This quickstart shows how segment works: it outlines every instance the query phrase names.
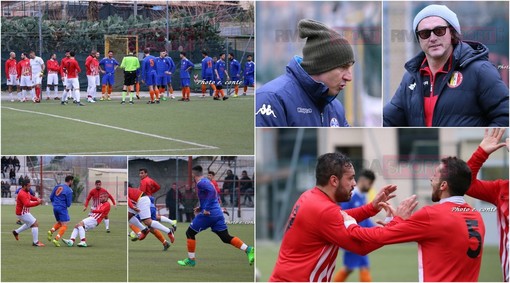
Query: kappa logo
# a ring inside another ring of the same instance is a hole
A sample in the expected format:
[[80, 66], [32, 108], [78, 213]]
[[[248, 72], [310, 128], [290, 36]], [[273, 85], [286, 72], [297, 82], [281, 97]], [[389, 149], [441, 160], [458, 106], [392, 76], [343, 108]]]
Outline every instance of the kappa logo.
[[414, 90], [415, 86], [416, 88], [416, 83], [412, 83], [414, 84], [411, 84], [407, 87], [411, 90]]
[[256, 116], [257, 115], [259, 114], [268, 116], [272, 115], [275, 118], [277, 118], [274, 111], [271, 109], [271, 105], [269, 105], [263, 104], [261, 108], [256, 112]]
[[340, 127], [340, 125], [337, 119], [336, 118], [332, 118], [330, 121], [330, 127]]
[[310, 114], [312, 113], [312, 109], [310, 108], [306, 108], [298, 107], [297, 110], [298, 113], [306, 114]]
[[447, 85], [451, 88], [455, 88], [461, 85], [461, 84], [463, 80], [463, 76], [461, 72], [457, 71], [454, 71]]

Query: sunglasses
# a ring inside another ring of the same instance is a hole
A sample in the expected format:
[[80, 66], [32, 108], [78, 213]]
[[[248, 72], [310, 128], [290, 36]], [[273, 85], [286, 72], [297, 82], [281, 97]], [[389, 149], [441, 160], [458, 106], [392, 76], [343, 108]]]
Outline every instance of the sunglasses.
[[432, 31], [436, 36], [444, 36], [448, 27], [449, 26], [439, 26], [432, 29], [426, 29], [418, 31], [416, 31], [416, 34], [422, 39], [428, 39], [431, 35]]

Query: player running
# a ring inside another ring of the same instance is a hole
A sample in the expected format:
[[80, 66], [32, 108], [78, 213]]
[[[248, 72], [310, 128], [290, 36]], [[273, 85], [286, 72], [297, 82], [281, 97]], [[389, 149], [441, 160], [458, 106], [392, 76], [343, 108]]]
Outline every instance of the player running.
[[32, 77], [34, 89], [33, 87], [32, 92], [32, 100], [36, 103], [40, 103], [41, 97], [41, 86], [43, 74], [44, 74], [45, 66], [43, 59], [40, 57], [36, 56], [34, 51], [30, 51], [29, 55], [30, 59], [30, 63], [32, 68]]
[[240, 80], [241, 70], [241, 64], [234, 58], [234, 54], [230, 52], [228, 58], [230, 62], [230, 75], [231, 81], [234, 85], [234, 98], [237, 98], [238, 96]]
[[[115, 200], [111, 194], [106, 189], [101, 187], [103, 185], [102, 184], [101, 180], [96, 180], [95, 183], [95, 188], [91, 190], [90, 191], [87, 196], [84, 206], [83, 211], [86, 211], [88, 207], [89, 201], [92, 200], [92, 202], [91, 211], [97, 209], [101, 204], [101, 200], [100, 196], [103, 194], [106, 194], [116, 208], [116, 204]], [[107, 234], [108, 233], [110, 233], [109, 226], [109, 219], [107, 214], [104, 218], [104, 222]], [[93, 213], [91, 212], [91, 213], [89, 215]]]
[[56, 59], [56, 54], [52, 54], [50, 58], [46, 63], [47, 67], [47, 72], [48, 72], [47, 76], [46, 93], [47, 97], [46, 100], [50, 100], [51, 98], [50, 91], [50, 87], [52, 87], [54, 92], [54, 98], [55, 100], [59, 100], [58, 93], [58, 74], [60, 70], [60, 67], [58, 62]]
[[246, 253], [248, 258], [249, 264], [252, 265], [254, 261], [254, 247], [246, 245], [242, 240], [236, 237], [232, 237], [229, 233], [222, 210], [218, 202], [218, 196], [216, 191], [209, 179], [203, 176], [203, 170], [201, 166], [197, 165], [192, 168], [192, 172], [194, 180], [196, 183], [197, 193], [199, 198], [200, 206], [195, 208], [196, 216], [186, 232], [187, 241], [188, 257], [183, 260], [179, 260], [177, 263], [182, 266], [187, 266], [194, 267], [196, 264], [195, 252], [196, 246], [196, 241], [195, 236], [200, 232], [209, 228], [226, 244], [230, 244]]
[[[69, 175], [65, 177], [65, 183], [55, 186], [50, 196], [50, 199], [53, 206], [53, 210], [56, 221], [57, 221], [51, 229], [47, 232], [48, 236], [48, 241], [51, 241], [56, 247], [60, 247], [59, 241], [62, 237], [67, 229], [67, 226], [70, 220], [68, 209], [72, 205], [73, 192], [71, 186], [73, 183], [74, 177]], [[56, 237], [52, 240], [53, 233], [58, 230], [59, 231]]]
[[111, 100], [111, 95], [114, 83], [114, 73], [119, 64], [115, 58], [113, 58], [113, 51], [108, 51], [108, 57], [103, 58], [99, 63], [99, 68], [101, 73], [105, 74], [102, 79], [102, 94], [101, 101], [107, 100]]
[[103, 219], [107, 216], [109, 212], [111, 207], [108, 201], [108, 194], [100, 194], [100, 205], [95, 209], [91, 211], [91, 215], [78, 223], [73, 230], [72, 234], [70, 239], [62, 239], [70, 248], [74, 245], [76, 237], [79, 236], [81, 241], [76, 245], [79, 247], [87, 247], [86, 238], [86, 231], [93, 229], [99, 225]]
[[8, 92], [11, 103], [15, 101], [12, 92], [13, 86], [17, 86], [18, 97], [21, 102], [21, 95], [19, 85], [17, 69], [17, 65], [16, 56], [15, 52], [10, 52], [9, 57], [10, 58], [6, 60], [5, 67], [5, 71], [7, 80]]
[[245, 63], [244, 76], [243, 84], [244, 86], [243, 96], [245, 96], [249, 86], [251, 87], [255, 87], [254, 82], [255, 63], [251, 60], [253, 59], [252, 55], [248, 55], [247, 58], [247, 62]]
[[44, 247], [45, 245], [41, 243], [38, 239], [38, 223], [37, 221], [30, 212], [30, 207], [34, 207], [42, 204], [43, 200], [34, 196], [30, 195], [29, 191], [31, 186], [30, 180], [26, 179], [22, 184], [22, 188], [19, 192], [16, 199], [16, 212], [17, 218], [21, 220], [24, 224], [17, 229], [12, 231], [12, 233], [17, 241], [19, 240], [19, 234], [27, 229], [31, 228], [33, 241], [31, 245], [38, 247]]
[[182, 92], [182, 97], [180, 101], [189, 101], [191, 91], [190, 90], [190, 71], [194, 68], [194, 64], [188, 59], [186, 57], [186, 53], [181, 51], [180, 56], [181, 60], [180, 73]]
[[19, 81], [19, 84], [21, 88], [21, 93], [20, 102], [24, 102], [26, 101], [27, 93], [28, 92], [32, 89], [33, 84], [32, 77], [32, 69], [31, 65], [30, 60], [31, 59], [27, 58], [25, 53], [21, 53], [20, 57], [21, 59], [17, 64], [17, 77]]
[[207, 88], [208, 84], [214, 93], [216, 91], [216, 87], [214, 83], [214, 63], [211, 57], [209, 57], [207, 52], [203, 50], [202, 55], [203, 56], [202, 63], [202, 68], [201, 72], [202, 80], [201, 85], [202, 97], [205, 97], [205, 95]]

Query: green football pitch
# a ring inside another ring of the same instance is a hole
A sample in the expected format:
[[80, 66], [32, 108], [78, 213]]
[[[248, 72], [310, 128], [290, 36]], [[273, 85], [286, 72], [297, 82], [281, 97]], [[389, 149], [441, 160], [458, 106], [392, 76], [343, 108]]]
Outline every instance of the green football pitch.
[[134, 105], [121, 105], [118, 97], [110, 101], [99, 101], [93, 104], [85, 102], [82, 92], [82, 99], [86, 106], [80, 108], [72, 103], [64, 106], [58, 101], [50, 100], [37, 104], [30, 102], [21, 103], [2, 100], [1, 116], [2, 153], [10, 155], [154, 155], [162, 154], [169, 155], [181, 154], [198, 155], [212, 155], [216, 154], [229, 155], [252, 155], [254, 151], [254, 95], [242, 96], [222, 101], [216, 101], [208, 96], [204, 98], [192, 96], [190, 103], [169, 99], [158, 104], [146, 105], [147, 98], [136, 100]]
[[[16, 223], [15, 207], [3, 205], [1, 209], [2, 214], [1, 235], [1, 281], [48, 282], [116, 282], [121, 281], [126, 283], [127, 275], [126, 206], [118, 206], [116, 210], [113, 205], [109, 215], [111, 233], [106, 233], [104, 223], [86, 233], [88, 248], [68, 247], [61, 241], [61, 247], [56, 247], [47, 240], [47, 232], [53, 225], [55, 221], [51, 205], [31, 208], [31, 213], [36, 217], [39, 224], [39, 240], [47, 246], [43, 247], [33, 247], [31, 229], [26, 230], [19, 235], [19, 241], [15, 240], [11, 231], [19, 227]], [[63, 238], [69, 238], [76, 223], [87, 217], [87, 212], [82, 211], [82, 204], [73, 204], [70, 209], [71, 222]]]
[[[249, 265], [246, 254], [230, 245], [224, 243], [209, 229], [200, 233], [196, 237], [196, 267], [183, 267], [178, 265], [177, 261], [187, 258], [186, 238], [185, 233], [190, 223], [179, 223], [178, 228], [175, 235], [176, 239], [173, 245], [166, 251], [162, 251], [163, 245], [150, 233], [144, 241], [129, 242], [129, 281], [148, 282], [254, 282], [254, 266]], [[236, 224], [228, 226], [229, 232], [232, 236], [236, 236], [249, 245], [253, 245], [254, 235], [254, 225], [247, 225]]]
[[[407, 243], [405, 244], [389, 245], [381, 248], [369, 254], [371, 274], [373, 281], [382, 282], [418, 282], [418, 268], [417, 247], [417, 243]], [[259, 281], [267, 281], [272, 271], [278, 255], [279, 249], [279, 245], [272, 242], [265, 242], [257, 241], [257, 266], [260, 276]], [[502, 282], [502, 278], [500, 264], [498, 247], [492, 246], [485, 246], [482, 258], [482, 264], [479, 277], [479, 281], [484, 282]], [[348, 278], [347, 282], [359, 282], [359, 272], [355, 271]], [[336, 273], [342, 264], [343, 253], [341, 250], [337, 259]]]

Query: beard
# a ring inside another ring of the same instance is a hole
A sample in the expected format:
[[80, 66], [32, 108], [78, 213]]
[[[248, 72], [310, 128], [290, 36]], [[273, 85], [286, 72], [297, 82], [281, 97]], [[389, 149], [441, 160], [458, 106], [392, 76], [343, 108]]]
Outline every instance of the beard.
[[340, 183], [336, 188], [335, 191], [335, 201], [338, 202], [346, 202], [350, 200], [351, 198], [351, 192], [353, 189], [353, 187], [349, 188], [343, 188]]
[[433, 189], [431, 197], [432, 202], [439, 202], [441, 198], [440, 197], [441, 191], [439, 190], [439, 186], [436, 187], [432, 186]]

